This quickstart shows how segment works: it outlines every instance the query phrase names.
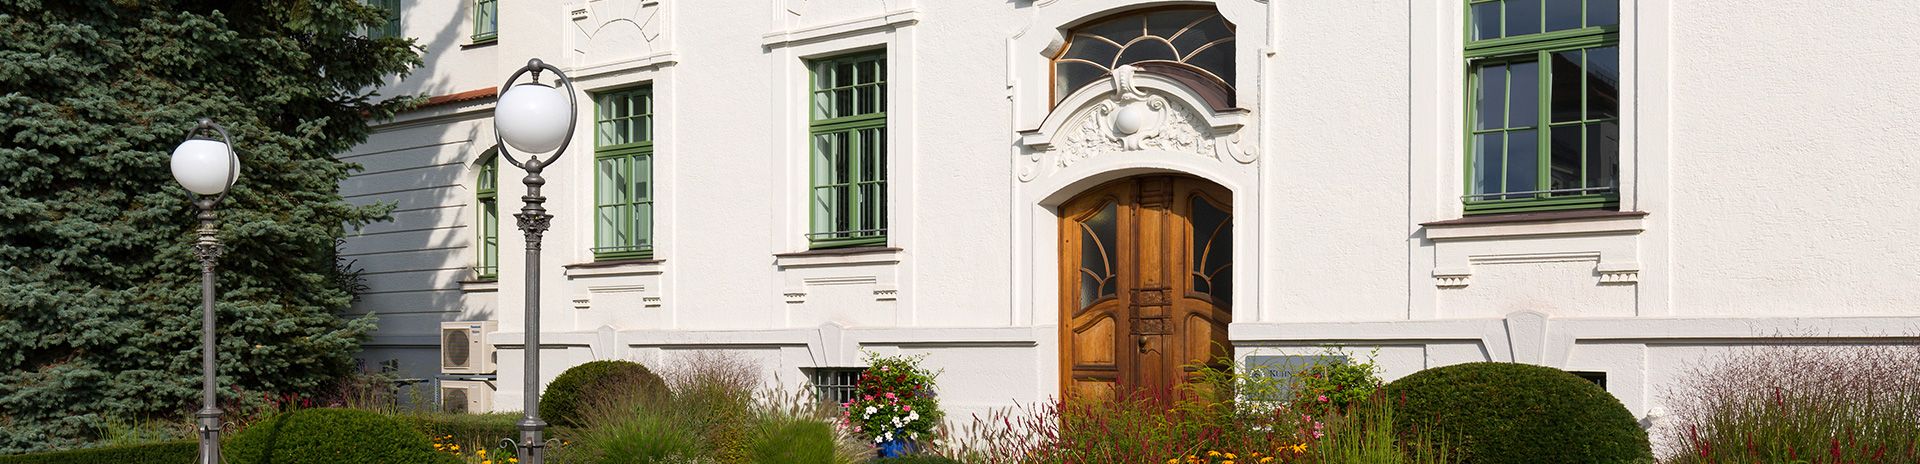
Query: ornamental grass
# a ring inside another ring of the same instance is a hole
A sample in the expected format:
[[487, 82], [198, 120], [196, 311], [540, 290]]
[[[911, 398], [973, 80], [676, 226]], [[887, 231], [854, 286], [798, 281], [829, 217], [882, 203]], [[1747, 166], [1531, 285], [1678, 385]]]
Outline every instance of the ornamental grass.
[[1695, 367], [1666, 394], [1666, 403], [1674, 415], [1660, 431], [1671, 446], [1663, 461], [1670, 464], [1709, 464], [1769, 462], [1820, 464], [1920, 463], [1920, 346], [1785, 346], [1743, 349], [1714, 358]]

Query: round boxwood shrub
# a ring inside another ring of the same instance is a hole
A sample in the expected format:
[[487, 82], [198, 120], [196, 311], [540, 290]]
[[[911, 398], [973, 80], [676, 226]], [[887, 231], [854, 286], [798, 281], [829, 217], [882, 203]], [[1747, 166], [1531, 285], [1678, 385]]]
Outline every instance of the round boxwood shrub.
[[428, 437], [402, 420], [368, 411], [345, 409], [309, 409], [278, 414], [248, 427], [223, 446], [226, 461], [233, 464], [333, 464], [347, 462], [403, 464], [458, 464], [461, 460], [451, 455], [435, 451]]
[[1410, 436], [1415, 430], [1458, 446], [1469, 462], [1480, 464], [1527, 464], [1547, 462], [1575, 464], [1611, 464], [1653, 462], [1647, 435], [1619, 400], [1589, 381], [1557, 369], [1527, 364], [1480, 362], [1426, 369], [1387, 385], [1387, 392], [1396, 403], [1394, 414], [1397, 429]]
[[582, 425], [582, 413], [584, 409], [599, 402], [639, 399], [649, 401], [666, 400], [669, 390], [661, 378], [639, 363], [617, 360], [604, 360], [585, 363], [566, 370], [547, 386], [540, 400], [540, 412], [543, 419], [556, 426], [577, 427]]

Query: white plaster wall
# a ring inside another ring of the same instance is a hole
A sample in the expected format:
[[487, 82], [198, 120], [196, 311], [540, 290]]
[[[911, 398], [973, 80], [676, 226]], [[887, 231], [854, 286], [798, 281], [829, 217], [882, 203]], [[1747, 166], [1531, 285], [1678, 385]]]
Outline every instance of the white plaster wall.
[[1919, 315], [1920, 250], [1910, 244], [1920, 229], [1920, 197], [1910, 187], [1920, 180], [1920, 161], [1911, 155], [1920, 134], [1920, 60], [1920, 42], [1907, 19], [1920, 14], [1920, 3], [1889, 1], [1853, 3], [1843, 8], [1798, 1], [1743, 5], [1680, 1], [1673, 4], [1673, 205], [1674, 301], [1676, 315]]
[[[1460, 11], [1420, 2], [1221, 2], [1241, 23], [1241, 101], [1257, 161], [1184, 159], [1143, 152], [1106, 154], [1022, 188], [1022, 134], [1045, 120], [1044, 99], [1045, 34], [1059, 25], [1132, 4], [1120, 1], [991, 2], [663, 0], [644, 56], [581, 34], [570, 13], [586, 2], [503, 2], [500, 43], [466, 49], [465, 6], [423, 2], [406, 16], [409, 35], [426, 30], [430, 65], [388, 91], [442, 93], [492, 87], [529, 58], [583, 55], [565, 63], [583, 93], [649, 83], [657, 96], [656, 255], [662, 262], [588, 273], [565, 266], [591, 262], [591, 138], [586, 126], [546, 178], [554, 227], [547, 234], [541, 292], [549, 350], [542, 378], [590, 359], [666, 360], [692, 349], [740, 350], [794, 386], [803, 367], [856, 365], [859, 347], [927, 354], [953, 404], [969, 410], [1040, 399], [1055, 392], [1057, 351], [1053, 312], [1051, 202], [1105, 176], [1166, 171], [1196, 172], [1235, 188], [1247, 274], [1231, 337], [1246, 349], [1310, 350], [1319, 345], [1381, 346], [1388, 379], [1438, 365], [1485, 360], [1526, 362], [1609, 373], [1609, 386], [1637, 414], [1646, 414], [1685, 358], [1662, 350], [1782, 342], [1782, 328], [1851, 341], [1919, 333], [1920, 258], [1907, 237], [1920, 230], [1909, 146], [1919, 141], [1919, 42], [1898, 19], [1920, 15], [1920, 6], [1897, 2], [1737, 5], [1627, 1], [1622, 43], [1635, 50], [1627, 69], [1639, 137], [1628, 152], [1630, 206], [1651, 216], [1584, 231], [1496, 233], [1436, 240], [1418, 223], [1459, 218]], [[401, 118], [343, 157], [368, 167], [342, 187], [351, 202], [398, 202], [395, 222], [372, 226], [348, 242], [375, 289], [354, 310], [390, 313], [366, 356], [426, 359], [441, 319], [501, 320], [501, 410], [517, 409], [525, 244], [510, 219], [503, 222], [500, 290], [461, 292], [459, 271], [471, 264], [471, 175], [461, 171], [493, 137], [481, 103]], [[774, 255], [804, 251], [805, 59], [876, 47], [889, 50], [895, 252], [857, 262], [796, 261]], [[519, 172], [503, 167], [501, 212], [519, 209]], [[1458, 267], [1471, 272], [1457, 287], [1435, 278]], [[457, 27], [425, 23], [441, 10]], [[1522, 310], [1540, 312], [1539, 319], [1506, 319]]]
[[1260, 82], [1273, 108], [1264, 128], [1273, 131], [1262, 164], [1270, 172], [1262, 186], [1269, 213], [1263, 220], [1273, 257], [1262, 265], [1266, 285], [1273, 296], [1262, 310], [1278, 321], [1391, 320], [1405, 318], [1407, 300], [1406, 257], [1409, 155], [1408, 140], [1409, 9], [1405, 2], [1317, 0], [1301, 2], [1275, 2], [1278, 36], [1270, 76]]
[[338, 157], [361, 166], [363, 170], [341, 184], [341, 193], [352, 205], [393, 204], [392, 220], [349, 230], [340, 255], [361, 270], [368, 289], [346, 314], [350, 317], [374, 313], [380, 323], [361, 358], [368, 368], [377, 367], [380, 361], [400, 359], [403, 376], [426, 378], [439, 373], [437, 333], [440, 322], [448, 320], [479, 320], [498, 317], [490, 293], [463, 291], [462, 281], [473, 279], [477, 251], [473, 226], [477, 217], [472, 184], [483, 148], [475, 140], [480, 120], [470, 115], [426, 124], [397, 124], [377, 129], [373, 139]]
[[[469, 0], [423, 0], [402, 2], [401, 28], [403, 35], [414, 39], [422, 48], [423, 65], [404, 79], [391, 80], [379, 90], [385, 96], [415, 95], [436, 96], [497, 86], [505, 79], [496, 72], [496, 47], [484, 44], [476, 45], [471, 41], [472, 32], [473, 2]], [[502, 40], [507, 40], [510, 34], [518, 35], [520, 31], [506, 32], [511, 20], [503, 16], [499, 21]], [[502, 2], [501, 11], [505, 13], [513, 2]]]

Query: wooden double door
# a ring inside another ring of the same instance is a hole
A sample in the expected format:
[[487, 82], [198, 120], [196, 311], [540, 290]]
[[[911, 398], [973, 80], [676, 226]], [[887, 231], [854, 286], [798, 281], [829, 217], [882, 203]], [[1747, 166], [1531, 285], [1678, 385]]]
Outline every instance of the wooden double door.
[[1227, 355], [1227, 326], [1231, 322], [1233, 241], [1230, 195], [1224, 188], [1200, 179], [1181, 176], [1146, 176], [1123, 179], [1094, 188], [1062, 206], [1060, 218], [1060, 308], [1062, 395], [1070, 397], [1106, 397], [1143, 394], [1170, 399], [1175, 386], [1190, 379], [1198, 365], [1215, 363]]

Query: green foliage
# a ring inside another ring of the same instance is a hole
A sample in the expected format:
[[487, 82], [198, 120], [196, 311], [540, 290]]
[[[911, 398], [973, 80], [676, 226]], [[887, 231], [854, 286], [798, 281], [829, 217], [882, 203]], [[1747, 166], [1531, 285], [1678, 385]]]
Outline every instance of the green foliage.
[[169, 155], [199, 118], [210, 118], [228, 127], [245, 170], [220, 210], [222, 257], [218, 297], [220, 384], [224, 394], [250, 398], [311, 391], [350, 369], [360, 341], [373, 326], [371, 319], [344, 320], [356, 279], [337, 262], [336, 246], [345, 225], [383, 219], [388, 207], [349, 204], [336, 191], [355, 166], [333, 158], [367, 136], [366, 118], [385, 118], [412, 99], [381, 101], [368, 89], [419, 64], [418, 49], [406, 39], [367, 40], [356, 31], [379, 22], [379, 14], [359, 0], [272, 0], [233, 2], [190, 0], [14, 0], [0, 3], [0, 170], [0, 269], [0, 454], [71, 446], [92, 439], [106, 417], [149, 419], [191, 410], [199, 390], [200, 265], [190, 246], [196, 221], [186, 193], [170, 176]]
[[225, 444], [226, 461], [235, 464], [332, 464], [346, 462], [401, 464], [446, 464], [459, 462], [453, 456], [436, 452], [427, 436], [400, 419], [373, 412], [347, 409], [306, 409], [280, 414], [250, 426]]
[[547, 387], [540, 399], [540, 412], [543, 419], [556, 426], [570, 427], [580, 425], [582, 408], [590, 407], [593, 403], [625, 400], [618, 397], [628, 394], [640, 395], [648, 399], [664, 399], [669, 392], [663, 379], [639, 363], [621, 360], [602, 360], [589, 362], [570, 368], [555, 378]]
[[946, 457], [935, 455], [918, 454], [875, 460], [874, 464], [960, 464], [961, 461]]
[[673, 414], [636, 414], [624, 420], [599, 424], [593, 427], [576, 431], [574, 442], [556, 455], [557, 461], [565, 463], [621, 464], [630, 463], [636, 464], [680, 461], [691, 461], [708, 453], [708, 448], [693, 429], [677, 421]]
[[1484, 362], [1455, 365], [1424, 370], [1387, 385], [1388, 394], [1397, 402], [1396, 428], [1406, 435], [1421, 430], [1433, 430], [1459, 442], [1463, 458], [1475, 463], [1537, 463], [1541, 462], [1610, 464], [1652, 462], [1647, 435], [1619, 400], [1590, 382], [1558, 369], [1524, 364]]
[[866, 361], [868, 366], [856, 382], [858, 396], [843, 404], [842, 421], [857, 435], [875, 443], [891, 440], [915, 440], [922, 436], [930, 436], [936, 426], [942, 422], [944, 415], [939, 407], [933, 379], [937, 374], [919, 366], [924, 356], [882, 356], [868, 351]]
[[196, 441], [188, 440], [146, 444], [72, 450], [28, 455], [0, 456], [0, 464], [121, 464], [144, 463], [191, 463], [198, 455], [198, 445]]
[[747, 444], [749, 462], [756, 464], [829, 464], [840, 462], [837, 452], [833, 426], [823, 421], [798, 418], [771, 418], [758, 423]]
[[1442, 464], [1456, 462], [1445, 447], [1431, 437], [1431, 431], [1419, 431], [1403, 440], [1396, 431], [1394, 425], [1395, 414], [1392, 401], [1383, 395], [1374, 395], [1350, 403], [1325, 417], [1324, 438], [1312, 441], [1310, 456], [1321, 463], [1414, 464]]
[[506, 438], [517, 438], [518, 433], [517, 424], [522, 415], [515, 413], [463, 414], [440, 413], [416, 413], [397, 416], [434, 440], [436, 444], [461, 446], [463, 450], [478, 450], [496, 447]]
[[[1344, 410], [1371, 397], [1384, 384], [1378, 376], [1378, 369], [1371, 355], [1363, 362], [1354, 362], [1342, 353], [1331, 350], [1328, 355], [1294, 374], [1292, 387], [1293, 399], [1292, 407], [1297, 412], [1315, 417], [1327, 416], [1329, 412]], [[1342, 362], [1324, 361], [1338, 355]]]
[[805, 395], [768, 390], [759, 383], [759, 365], [728, 356], [705, 353], [692, 355], [665, 372], [672, 388], [668, 401], [647, 400], [636, 395], [623, 395], [626, 401], [605, 401], [582, 405], [579, 428], [561, 429], [556, 435], [570, 443], [556, 450], [557, 463], [636, 463], [659, 462], [746, 463], [778, 462], [807, 463], [848, 463], [865, 461], [854, 456], [872, 456], [872, 449], [839, 437], [830, 424], [831, 413]]

